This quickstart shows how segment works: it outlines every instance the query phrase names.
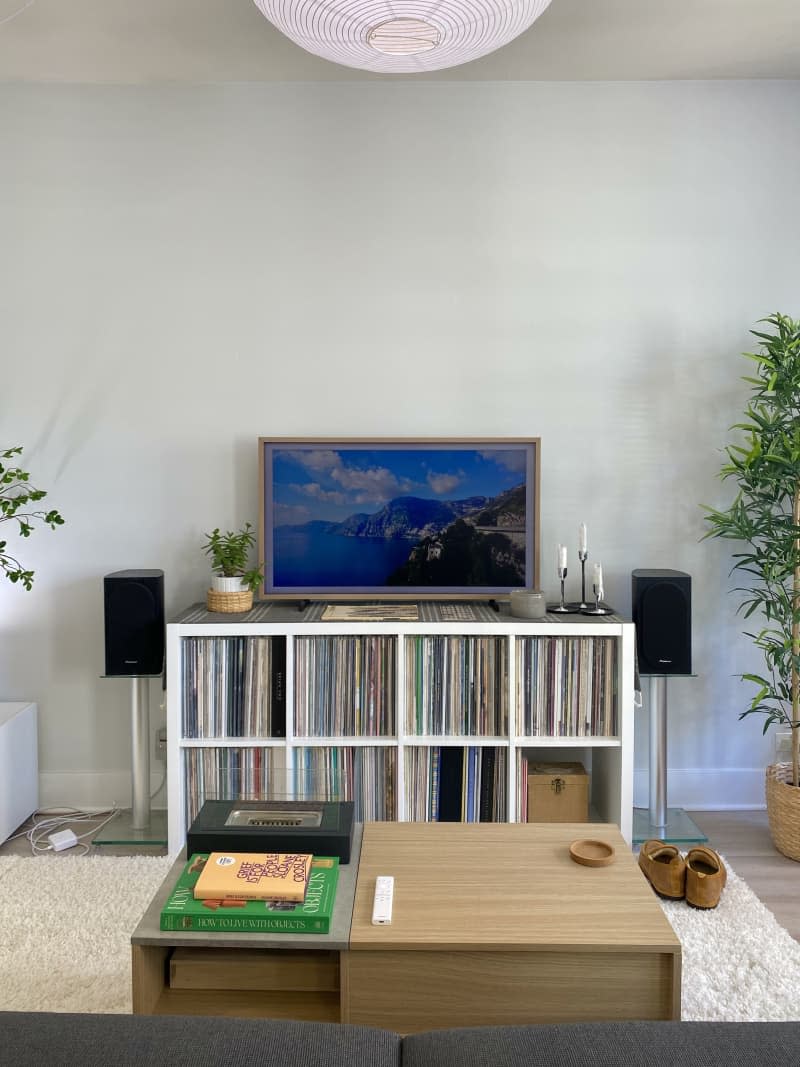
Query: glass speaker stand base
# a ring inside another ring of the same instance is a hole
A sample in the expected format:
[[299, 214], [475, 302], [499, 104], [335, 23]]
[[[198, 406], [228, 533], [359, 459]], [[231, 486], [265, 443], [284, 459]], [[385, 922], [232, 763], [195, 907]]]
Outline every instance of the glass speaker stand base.
[[92, 839], [92, 845], [142, 845], [149, 844], [167, 846], [167, 810], [150, 811], [148, 824], [142, 828], [134, 827], [132, 809], [122, 809], [100, 829]]
[[633, 808], [633, 820], [632, 841], [634, 845], [641, 845], [645, 840], [656, 839], [676, 844], [698, 844], [706, 842], [707, 838], [682, 808], [667, 808], [665, 821], [660, 825], [652, 820], [650, 810], [643, 808]]

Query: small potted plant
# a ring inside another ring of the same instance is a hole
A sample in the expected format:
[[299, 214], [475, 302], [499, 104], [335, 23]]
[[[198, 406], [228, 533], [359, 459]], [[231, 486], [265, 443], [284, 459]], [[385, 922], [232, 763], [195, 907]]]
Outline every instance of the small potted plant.
[[[55, 529], [65, 522], [56, 509], [40, 510], [29, 507], [41, 501], [47, 494], [29, 483], [30, 475], [16, 464], [16, 457], [21, 456], [23, 449], [19, 445], [0, 451], [0, 524], [12, 521], [17, 524], [17, 532], [22, 537], [29, 537], [34, 529], [34, 523], [41, 523]], [[30, 592], [34, 579], [34, 571], [25, 568], [19, 560], [8, 551], [8, 541], [0, 538], [0, 575], [4, 575], [13, 583], [20, 583]], [[12, 465], [5, 465], [10, 460]]]
[[212, 561], [212, 581], [207, 596], [208, 610], [228, 612], [246, 611], [252, 607], [253, 595], [263, 580], [263, 566], [249, 566], [252, 551], [255, 545], [255, 535], [250, 523], [246, 522], [240, 530], [223, 532], [218, 527], [206, 535], [206, 541], [202, 548]]

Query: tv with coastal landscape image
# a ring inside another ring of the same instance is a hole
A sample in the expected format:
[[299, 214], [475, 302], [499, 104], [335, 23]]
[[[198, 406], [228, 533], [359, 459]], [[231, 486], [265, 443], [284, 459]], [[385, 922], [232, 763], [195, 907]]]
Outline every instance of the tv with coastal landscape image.
[[516, 588], [539, 586], [539, 439], [371, 439], [269, 438], [259, 438], [260, 505], [259, 512], [259, 557], [266, 564], [262, 595], [271, 598], [320, 599], [495, 599]]

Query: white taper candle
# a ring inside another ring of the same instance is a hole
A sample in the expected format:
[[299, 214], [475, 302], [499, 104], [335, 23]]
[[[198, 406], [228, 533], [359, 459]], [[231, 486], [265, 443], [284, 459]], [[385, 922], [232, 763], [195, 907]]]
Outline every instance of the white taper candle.
[[604, 596], [603, 577], [602, 567], [601, 563], [598, 562], [594, 564], [594, 577], [593, 581], [595, 593], [598, 600], [602, 600]]

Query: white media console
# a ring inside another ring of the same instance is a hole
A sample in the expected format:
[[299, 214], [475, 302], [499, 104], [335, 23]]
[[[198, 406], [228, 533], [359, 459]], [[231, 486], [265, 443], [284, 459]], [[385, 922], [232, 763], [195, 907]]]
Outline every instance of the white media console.
[[[186, 829], [204, 799], [261, 798], [274, 782], [288, 782], [304, 768], [324, 790], [328, 782], [341, 799], [354, 799], [359, 820], [424, 821], [438, 816], [431, 811], [433, 753], [455, 746], [465, 753], [464, 778], [483, 769], [483, 749], [491, 748], [494, 783], [490, 820], [524, 821], [525, 760], [583, 759], [591, 776], [591, 806], [596, 818], [617, 824], [626, 840], [631, 841], [633, 804], [634, 627], [618, 615], [599, 619], [552, 616], [533, 622], [478, 605], [472, 619], [448, 618], [434, 605], [421, 605], [418, 621], [324, 622], [319, 604], [301, 611], [289, 604], [261, 603], [242, 615], [209, 614], [201, 604], [186, 610], [167, 625], [167, 679], [169, 852], [176, 855], [185, 842]], [[280, 656], [280, 694], [275, 687], [275, 654]]]

